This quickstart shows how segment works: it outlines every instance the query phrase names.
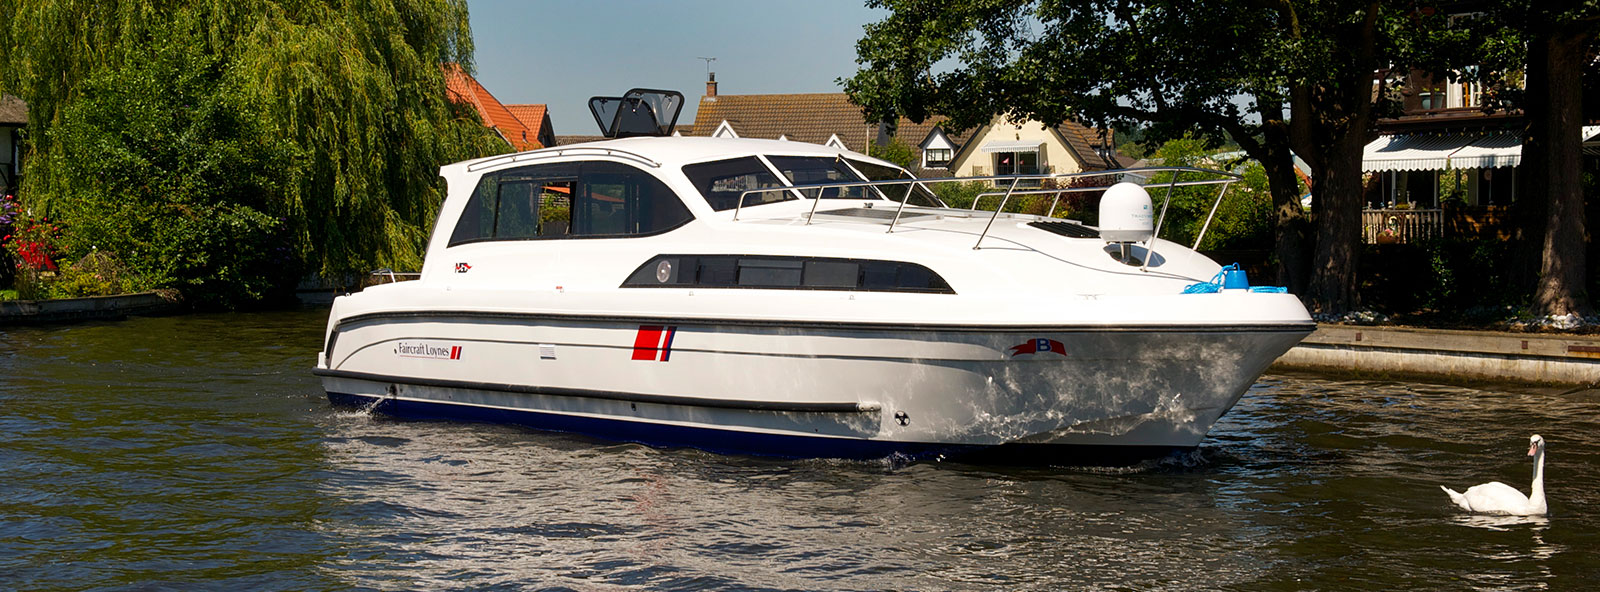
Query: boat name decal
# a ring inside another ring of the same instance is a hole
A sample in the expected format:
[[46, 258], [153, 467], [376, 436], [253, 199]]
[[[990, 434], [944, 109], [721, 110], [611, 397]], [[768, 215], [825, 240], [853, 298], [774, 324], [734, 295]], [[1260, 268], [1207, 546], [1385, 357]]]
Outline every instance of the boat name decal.
[[646, 325], [640, 325], [638, 330], [632, 352], [632, 360], [658, 361], [665, 362], [669, 361], [672, 344], [676, 330], [676, 326]]
[[401, 357], [457, 360], [461, 359], [463, 347], [452, 345], [437, 345], [425, 343], [409, 342], [399, 342], [395, 349], [395, 354]]
[[466, 273], [471, 270], [471, 265], [466, 262], [459, 262], [455, 264], [455, 269], [456, 273]]
[[1065, 346], [1060, 342], [1052, 339], [1042, 338], [1038, 338], [1010, 348], [1012, 357], [1022, 354], [1030, 354], [1052, 352], [1066, 357]]

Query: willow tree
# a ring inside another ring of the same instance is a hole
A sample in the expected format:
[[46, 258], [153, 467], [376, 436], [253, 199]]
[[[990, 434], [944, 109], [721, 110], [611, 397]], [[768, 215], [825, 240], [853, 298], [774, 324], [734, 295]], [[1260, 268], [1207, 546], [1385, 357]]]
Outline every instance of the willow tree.
[[[94, 84], [140, 68], [163, 39], [180, 37], [214, 74], [199, 89], [227, 89], [226, 97], [256, 118], [247, 126], [264, 141], [287, 141], [278, 158], [253, 163], [263, 177], [279, 180], [253, 186], [265, 196], [243, 199], [226, 187], [186, 198], [247, 206], [265, 216], [281, 219], [283, 245], [312, 271], [331, 276], [383, 266], [414, 269], [443, 193], [436, 169], [442, 164], [504, 150], [470, 110], [447, 101], [442, 63], [471, 67], [472, 43], [464, 0], [367, 0], [362, 2], [251, 0], [120, 0], [89, 2], [68, 0], [0, 0], [0, 90], [22, 97], [30, 104], [26, 199], [36, 206], [70, 215], [72, 202], [141, 188], [139, 180], [106, 181], [84, 169], [96, 150], [111, 151], [141, 162], [159, 160], [148, 143], [131, 137], [140, 101], [122, 95], [115, 106]], [[69, 114], [98, 112], [98, 123], [76, 133], [101, 135], [65, 142]], [[199, 126], [196, 131], [243, 142], [238, 126]], [[147, 174], [182, 178], [190, 172], [150, 166]], [[150, 182], [151, 186], [191, 186], [180, 182]]]

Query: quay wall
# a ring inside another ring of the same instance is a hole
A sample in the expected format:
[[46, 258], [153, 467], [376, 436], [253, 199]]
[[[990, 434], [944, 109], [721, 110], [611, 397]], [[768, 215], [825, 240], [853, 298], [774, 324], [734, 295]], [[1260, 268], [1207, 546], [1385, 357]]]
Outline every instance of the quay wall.
[[1600, 384], [1600, 336], [1439, 330], [1431, 329], [1337, 325], [1320, 325], [1317, 331], [1277, 360], [1273, 369], [1324, 371], [1377, 375], [1398, 375], [1441, 378], [1451, 380], [1484, 380], [1591, 386]]

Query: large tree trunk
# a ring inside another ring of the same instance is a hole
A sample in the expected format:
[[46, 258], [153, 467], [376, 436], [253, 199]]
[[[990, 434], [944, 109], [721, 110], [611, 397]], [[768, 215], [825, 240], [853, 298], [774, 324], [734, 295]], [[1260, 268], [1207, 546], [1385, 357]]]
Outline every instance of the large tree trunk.
[[[1546, 202], [1540, 275], [1530, 313], [1540, 316], [1589, 313], [1589, 305], [1585, 283], [1586, 257], [1584, 230], [1584, 207], [1581, 183], [1581, 156], [1582, 96], [1581, 75], [1591, 34], [1588, 29], [1564, 27], [1538, 37], [1533, 43], [1541, 47], [1530, 52], [1530, 60], [1543, 58], [1538, 67], [1530, 63], [1529, 91], [1533, 94], [1535, 85], [1543, 83], [1543, 104], [1530, 103], [1527, 110], [1528, 125], [1524, 141], [1524, 164], [1520, 174], [1544, 178], [1544, 195], [1518, 195], [1523, 200], [1542, 199]], [[1542, 75], [1542, 81], [1531, 77], [1536, 70]]]
[[1312, 166], [1313, 215], [1315, 244], [1309, 290], [1309, 307], [1313, 313], [1337, 317], [1358, 307], [1357, 277], [1363, 190], [1362, 168], [1363, 148], [1372, 135], [1371, 117], [1375, 95], [1373, 73], [1377, 68], [1376, 22], [1383, 6], [1374, 0], [1363, 9], [1361, 22], [1344, 24], [1335, 35], [1343, 51], [1348, 51], [1349, 62], [1336, 77], [1291, 85], [1290, 145]]
[[1316, 243], [1310, 288], [1312, 312], [1338, 316], [1358, 307], [1357, 277], [1360, 236], [1360, 218], [1363, 201], [1362, 159], [1365, 136], [1363, 123], [1358, 129], [1336, 134], [1322, 149], [1321, 165], [1313, 173], [1313, 201], [1317, 204], [1315, 232]]
[[1310, 267], [1309, 231], [1310, 221], [1300, 200], [1299, 179], [1295, 172], [1292, 153], [1289, 147], [1289, 133], [1280, 104], [1261, 107], [1263, 137], [1261, 161], [1266, 174], [1273, 203], [1272, 221], [1276, 262], [1275, 270], [1278, 283], [1288, 288], [1291, 293], [1304, 296], [1309, 285]]

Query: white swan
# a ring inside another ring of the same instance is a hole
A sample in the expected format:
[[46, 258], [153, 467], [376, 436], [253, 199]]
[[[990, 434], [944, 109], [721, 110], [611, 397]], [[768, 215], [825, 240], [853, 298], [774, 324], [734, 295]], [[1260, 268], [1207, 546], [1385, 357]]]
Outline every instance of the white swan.
[[1534, 458], [1534, 475], [1531, 487], [1531, 497], [1525, 496], [1514, 488], [1499, 482], [1492, 482], [1471, 487], [1463, 494], [1441, 486], [1457, 506], [1469, 512], [1526, 516], [1544, 515], [1547, 511], [1543, 480], [1545, 442], [1540, 435], [1532, 435], [1528, 455]]

